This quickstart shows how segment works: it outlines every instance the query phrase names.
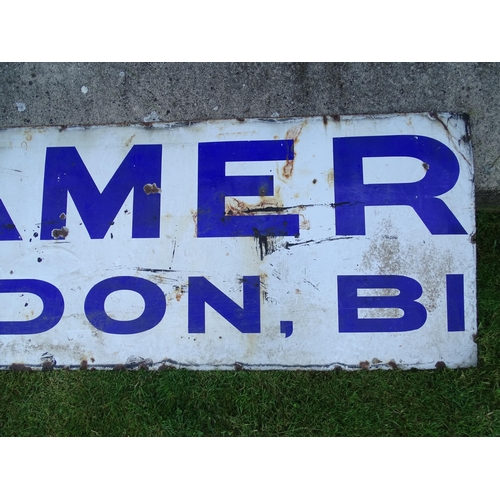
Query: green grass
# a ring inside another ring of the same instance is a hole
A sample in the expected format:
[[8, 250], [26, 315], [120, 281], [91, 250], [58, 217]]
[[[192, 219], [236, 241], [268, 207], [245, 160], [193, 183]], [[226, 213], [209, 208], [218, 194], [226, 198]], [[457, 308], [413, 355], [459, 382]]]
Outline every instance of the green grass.
[[498, 436], [500, 432], [500, 214], [481, 212], [477, 216], [478, 276], [478, 305], [479, 327], [477, 339], [479, 355], [478, 367], [463, 370], [324, 372], [199, 372], [183, 370], [125, 372], [69, 371], [35, 372], [0, 372], [0, 436]]

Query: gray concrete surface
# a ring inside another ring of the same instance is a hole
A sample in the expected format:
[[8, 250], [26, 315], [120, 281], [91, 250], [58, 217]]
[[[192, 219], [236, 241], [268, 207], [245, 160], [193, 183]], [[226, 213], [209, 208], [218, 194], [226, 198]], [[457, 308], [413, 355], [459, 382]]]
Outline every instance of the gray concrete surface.
[[318, 115], [425, 112], [456, 112], [469, 114], [476, 171], [476, 201], [478, 208], [500, 208], [500, 63], [195, 63], [1, 63], [0, 68], [0, 128], [57, 125], [63, 126], [129, 123], [149, 121], [180, 121], [233, 118], [252, 118]]

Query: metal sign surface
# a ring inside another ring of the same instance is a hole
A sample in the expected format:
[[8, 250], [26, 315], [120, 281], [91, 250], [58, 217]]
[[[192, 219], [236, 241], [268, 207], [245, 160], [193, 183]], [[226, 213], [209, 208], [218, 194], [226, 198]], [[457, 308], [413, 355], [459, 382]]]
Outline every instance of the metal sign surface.
[[476, 365], [476, 306], [473, 166], [466, 122], [459, 115], [411, 115], [355, 116], [94, 127], [66, 129], [52, 128], [7, 129], [0, 132], [0, 367], [63, 367], [185, 367], [195, 369], [286, 369], [433, 368], [441, 362], [452, 368]]

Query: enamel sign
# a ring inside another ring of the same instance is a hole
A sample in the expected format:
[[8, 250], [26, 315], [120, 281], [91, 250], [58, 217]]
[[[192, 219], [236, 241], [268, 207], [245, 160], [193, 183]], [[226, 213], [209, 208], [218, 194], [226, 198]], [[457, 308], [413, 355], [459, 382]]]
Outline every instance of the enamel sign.
[[344, 369], [464, 367], [476, 365], [476, 302], [474, 193], [472, 156], [466, 120], [458, 114], [422, 115], [344, 116], [70, 128], [21, 128], [0, 130], [0, 364], [2, 368], [35, 369], [94, 367], [98, 369], [128, 368], [255, 369]]

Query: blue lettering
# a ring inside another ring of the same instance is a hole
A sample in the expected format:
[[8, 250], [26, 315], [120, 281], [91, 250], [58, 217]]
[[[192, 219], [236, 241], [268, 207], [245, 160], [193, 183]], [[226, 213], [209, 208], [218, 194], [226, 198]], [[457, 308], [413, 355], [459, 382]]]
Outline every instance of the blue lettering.
[[448, 274], [446, 277], [447, 311], [448, 331], [452, 332], [455, 331], [465, 331], [464, 291], [464, 278], [463, 274]]
[[129, 152], [101, 194], [75, 147], [47, 147], [46, 157], [42, 212], [41, 240], [52, 240], [52, 231], [61, 227], [60, 215], [67, 212], [67, 196], [69, 192], [92, 239], [103, 239], [132, 188], [133, 190], [132, 238], [158, 238], [160, 231], [160, 198], [159, 194], [147, 195], [145, 186], [155, 184], [159, 189], [161, 178], [161, 163], [162, 145], [135, 145]]
[[[89, 292], [85, 300], [84, 306], [84, 310], [88, 320], [96, 328], [104, 332], [112, 334], [134, 334], [144, 332], [158, 325], [163, 318], [166, 310], [166, 302], [165, 297], [162, 291], [158, 286], [151, 282], [142, 278], [126, 276], [120, 276], [106, 279], [96, 284]], [[137, 319], [123, 321], [110, 318], [105, 311], [104, 305], [107, 297], [112, 293], [119, 290], [128, 290], [136, 292], [142, 296], [145, 303], [145, 307], [143, 312]]]
[[0, 199], [0, 241], [5, 241], [20, 240], [22, 239], [14, 224], [3, 203]]
[[204, 277], [190, 277], [188, 289], [188, 333], [205, 333], [205, 303], [211, 307], [242, 333], [260, 333], [260, 276], [243, 276], [243, 307], [241, 307], [228, 297]]
[[299, 218], [298, 214], [241, 216], [241, 215], [225, 215], [225, 196], [272, 196], [274, 193], [273, 176], [225, 176], [225, 162], [294, 160], [293, 140], [283, 140], [281, 141], [245, 141], [200, 143], [198, 149], [198, 216], [197, 237], [277, 236], [295, 236], [299, 234]]
[[[375, 332], [402, 332], [416, 330], [423, 326], [427, 317], [427, 312], [424, 306], [416, 301], [422, 294], [422, 286], [415, 280], [405, 276], [391, 275], [385, 276], [375, 275], [357, 276], [345, 275], [337, 277], [338, 289], [338, 302], [339, 332], [344, 333]], [[403, 317], [397, 318], [358, 318], [358, 312], [359, 308], [397, 308], [403, 310]], [[358, 289], [374, 289], [388, 288], [400, 290], [399, 296], [358, 296]]]
[[27, 321], [0, 321], [0, 335], [26, 335], [42, 333], [54, 327], [61, 320], [64, 310], [64, 300], [60, 291], [53, 285], [44, 281], [32, 279], [21, 279], [13, 280], [5, 279], [0, 281], [0, 293], [28, 293], [36, 295], [42, 300], [43, 306], [42, 312], [37, 318]]
[[[402, 136], [356, 137], [334, 138], [333, 143], [334, 158], [336, 235], [366, 235], [364, 207], [369, 206], [385, 206], [402, 205], [412, 207], [432, 234], [466, 234], [465, 230], [445, 203], [437, 197], [452, 189], [459, 177], [459, 166], [456, 156], [449, 148], [437, 140], [425, 136], [401, 135]], [[363, 157], [415, 157], [430, 166], [423, 179], [417, 182], [384, 184], [363, 184]]]

